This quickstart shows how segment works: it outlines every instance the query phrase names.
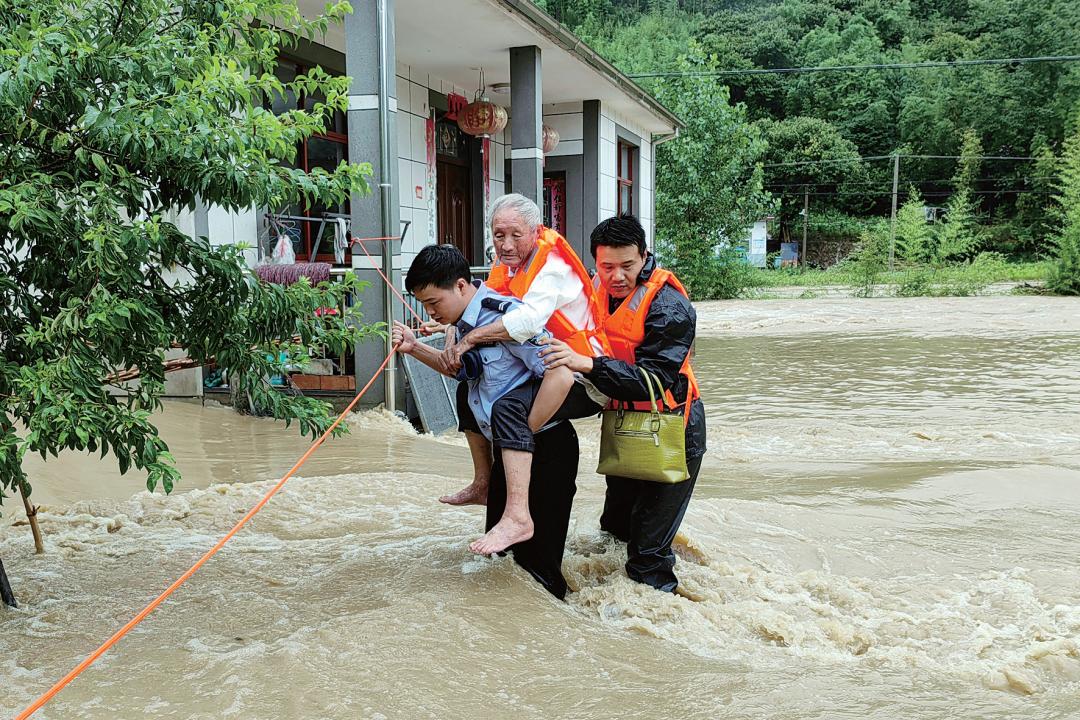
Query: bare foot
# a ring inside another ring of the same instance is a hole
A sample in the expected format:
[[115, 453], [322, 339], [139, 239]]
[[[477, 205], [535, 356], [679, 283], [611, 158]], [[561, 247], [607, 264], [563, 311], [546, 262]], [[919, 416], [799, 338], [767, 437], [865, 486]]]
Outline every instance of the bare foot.
[[470, 544], [470, 550], [475, 553], [483, 555], [490, 555], [500, 552], [513, 545], [531, 538], [534, 533], [534, 526], [530, 517], [526, 522], [504, 516], [495, 526], [482, 537]]
[[475, 481], [467, 487], [451, 495], [446, 495], [439, 498], [440, 502], [451, 505], [487, 505], [488, 485], [485, 483], [482, 484]]

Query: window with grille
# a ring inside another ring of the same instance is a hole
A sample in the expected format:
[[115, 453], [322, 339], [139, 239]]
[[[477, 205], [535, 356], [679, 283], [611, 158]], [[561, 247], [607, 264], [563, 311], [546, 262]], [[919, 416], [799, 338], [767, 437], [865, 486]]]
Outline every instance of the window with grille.
[[635, 166], [634, 158], [637, 148], [621, 140], [617, 144], [618, 163], [617, 172], [617, 211], [619, 213], [635, 213], [634, 202]]
[[[298, 145], [296, 161], [293, 166], [309, 172], [318, 167], [332, 173], [340, 163], [348, 161], [348, 139], [346, 113], [335, 110], [324, 132], [315, 134]], [[326, 99], [321, 93], [304, 94], [298, 97], [289, 90], [283, 96], [273, 96], [269, 109], [277, 115], [300, 108], [311, 111], [316, 103], [324, 103]], [[306, 262], [310, 256], [320, 227], [320, 222], [302, 222], [291, 233], [297, 261]], [[323, 212], [349, 213], [348, 201], [336, 206], [329, 207], [319, 204], [308, 206], [295, 205], [283, 210], [284, 214], [321, 219]], [[291, 82], [311, 69], [311, 64], [284, 57], [279, 59], [275, 74], [283, 82]], [[322, 228], [322, 238], [319, 244], [317, 260], [332, 262], [334, 258], [333, 249], [334, 237], [332, 224], [328, 222]]]

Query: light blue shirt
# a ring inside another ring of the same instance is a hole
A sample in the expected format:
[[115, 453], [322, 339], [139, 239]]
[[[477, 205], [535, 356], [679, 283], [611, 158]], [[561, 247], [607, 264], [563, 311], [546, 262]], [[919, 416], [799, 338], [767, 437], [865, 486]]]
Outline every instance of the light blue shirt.
[[[543, 378], [545, 367], [539, 353], [543, 348], [537, 341], [550, 335], [545, 331], [524, 343], [513, 341], [503, 341], [477, 348], [483, 362], [483, 370], [479, 379], [469, 381], [469, 405], [482, 432], [490, 442], [492, 438], [490, 422], [493, 403], [507, 393], [534, 378]], [[520, 300], [502, 295], [481, 284], [457, 324], [460, 336], [475, 328], [487, 325], [501, 319], [503, 312], [482, 307], [482, 301], [489, 297], [508, 302], [512, 308], [521, 305]]]

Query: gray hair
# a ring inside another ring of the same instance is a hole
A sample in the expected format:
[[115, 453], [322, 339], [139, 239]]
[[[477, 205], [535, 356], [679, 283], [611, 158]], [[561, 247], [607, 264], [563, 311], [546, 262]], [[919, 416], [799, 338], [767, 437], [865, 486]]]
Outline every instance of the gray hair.
[[491, 225], [498, 214], [505, 211], [513, 211], [519, 215], [526, 225], [533, 227], [540, 226], [543, 222], [543, 215], [537, 204], [527, 197], [517, 193], [511, 193], [499, 197], [492, 202], [489, 213], [488, 224]]

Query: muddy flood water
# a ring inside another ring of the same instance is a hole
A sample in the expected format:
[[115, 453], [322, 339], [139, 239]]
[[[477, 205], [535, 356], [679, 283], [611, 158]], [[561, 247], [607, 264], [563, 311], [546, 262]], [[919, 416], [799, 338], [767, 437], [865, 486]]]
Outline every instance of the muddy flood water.
[[[1076, 718], [1080, 707], [1080, 300], [1002, 297], [964, 299], [751, 301], [701, 304], [696, 364], [708, 410], [710, 450], [683, 528], [677, 573], [699, 602], [634, 585], [623, 574], [624, 549], [597, 530], [604, 486], [595, 469], [598, 422], [580, 422], [581, 468], [564, 569], [575, 592], [556, 602], [509, 560], [477, 559], [466, 548], [482, 529], [480, 510], [440, 507], [435, 497], [458, 488], [471, 476], [467, 449], [459, 437], [423, 437], [391, 415], [372, 410], [352, 418], [352, 435], [330, 442], [240, 534], [155, 613], [34, 717], [44, 718], [703, 718]], [[137, 612], [219, 538], [297, 458], [307, 444], [281, 425], [190, 402], [171, 402], [158, 420], [186, 478], [173, 496], [139, 492], [141, 480], [85, 456], [29, 464], [49, 552], [39, 557], [11, 499], [0, 517], [0, 552], [22, 606], [0, 610], [0, 717], [12, 717]]]

